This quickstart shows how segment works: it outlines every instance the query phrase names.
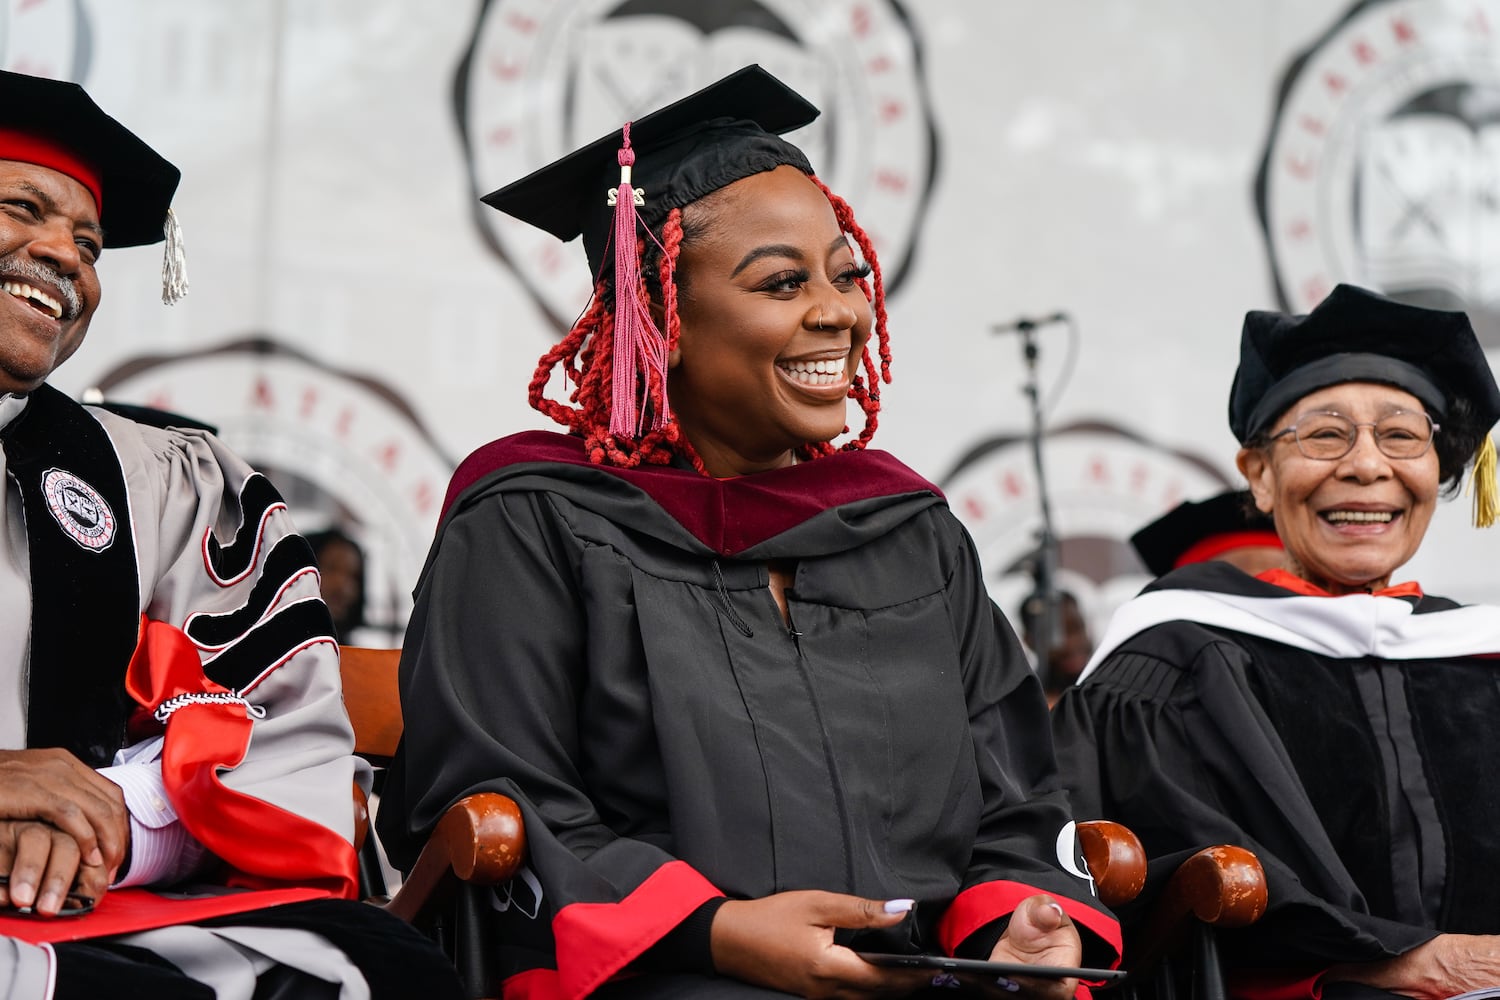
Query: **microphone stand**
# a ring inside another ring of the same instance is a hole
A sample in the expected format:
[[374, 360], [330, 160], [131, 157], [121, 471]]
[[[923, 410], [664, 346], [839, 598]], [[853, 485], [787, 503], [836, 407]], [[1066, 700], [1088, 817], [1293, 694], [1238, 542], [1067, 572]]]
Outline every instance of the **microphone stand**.
[[1036, 336], [1037, 322], [1023, 319], [1015, 325], [1021, 337], [1026, 370], [1026, 380], [1021, 389], [1030, 402], [1031, 426], [1028, 435], [1037, 484], [1041, 524], [1036, 534], [1037, 544], [1032, 565], [1036, 596], [1041, 602], [1040, 614], [1036, 616], [1038, 649], [1033, 650], [1037, 658], [1039, 675], [1045, 685], [1051, 681], [1053, 652], [1057, 642], [1059, 610], [1055, 580], [1058, 550], [1045, 474], [1042, 445], [1043, 435], [1043, 421], [1037, 372], [1038, 349]]

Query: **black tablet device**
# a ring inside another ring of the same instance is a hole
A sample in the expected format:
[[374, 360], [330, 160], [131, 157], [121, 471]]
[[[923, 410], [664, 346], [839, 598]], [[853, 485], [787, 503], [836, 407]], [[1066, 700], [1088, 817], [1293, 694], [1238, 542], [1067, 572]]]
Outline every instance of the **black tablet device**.
[[955, 958], [941, 955], [921, 954], [899, 954], [856, 952], [862, 959], [876, 966], [930, 969], [954, 973], [977, 974], [999, 977], [1074, 978], [1093, 983], [1115, 982], [1126, 977], [1125, 971], [1091, 968], [1049, 966]]
[[[93, 911], [95, 900], [71, 891], [66, 896], [63, 905], [55, 916], [62, 917], [81, 916]], [[9, 907], [0, 907], [0, 916], [32, 916], [43, 917], [31, 906], [19, 907], [12, 903]], [[8, 875], [0, 875], [0, 886], [9, 886]]]

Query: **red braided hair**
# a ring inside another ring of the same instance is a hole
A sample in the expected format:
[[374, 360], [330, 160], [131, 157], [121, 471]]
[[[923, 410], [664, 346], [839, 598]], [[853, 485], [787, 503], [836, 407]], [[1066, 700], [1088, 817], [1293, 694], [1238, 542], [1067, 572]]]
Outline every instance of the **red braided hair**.
[[804, 449], [810, 457], [832, 454], [837, 450], [853, 451], [865, 448], [877, 429], [880, 397], [878, 382], [891, 383], [891, 359], [882, 271], [872, 241], [855, 219], [851, 206], [814, 174], [811, 179], [823, 192], [833, 207], [839, 225], [854, 241], [871, 272], [870, 279], [860, 279], [859, 286], [871, 303], [874, 314], [874, 330], [880, 364], [878, 372], [867, 343], [862, 360], [865, 376], [855, 375], [848, 395], [857, 401], [865, 416], [864, 426], [859, 436], [837, 448], [830, 442], [811, 443]]
[[[608, 274], [599, 277], [590, 306], [561, 341], [543, 354], [527, 389], [530, 406], [584, 439], [590, 462], [621, 467], [668, 463], [677, 455], [687, 460], [701, 474], [709, 474], [674, 416], [663, 428], [633, 439], [609, 433], [613, 363], [613, 281]], [[878, 426], [879, 396], [877, 382], [891, 382], [891, 362], [883, 281], [872, 241], [855, 220], [851, 207], [815, 176], [810, 177], [832, 204], [839, 225], [852, 239], [871, 269], [871, 279], [859, 279], [859, 286], [873, 306], [879, 368], [866, 345], [862, 360], [864, 374], [855, 376], [848, 395], [860, 405], [866, 419], [861, 434], [837, 448], [829, 442], [812, 442], [798, 450], [801, 457], [810, 459], [842, 451], [864, 449]], [[675, 271], [684, 235], [681, 209], [672, 209], [663, 225], [655, 284], [659, 288], [668, 354], [678, 346], [680, 332]], [[667, 387], [658, 375], [648, 372], [642, 423], [647, 424], [644, 414], [662, 408]], [[567, 398], [575, 407], [545, 397], [546, 386], [559, 363], [566, 381], [575, 386]], [[653, 302], [644, 267], [649, 241], [638, 241], [636, 271], [642, 275], [633, 292], [648, 308]]]

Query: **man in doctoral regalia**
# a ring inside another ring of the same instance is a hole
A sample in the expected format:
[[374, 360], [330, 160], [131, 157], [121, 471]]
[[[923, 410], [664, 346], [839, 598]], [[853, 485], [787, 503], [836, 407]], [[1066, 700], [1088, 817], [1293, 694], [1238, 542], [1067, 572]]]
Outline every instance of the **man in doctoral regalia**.
[[348, 900], [356, 893], [351, 784], [360, 774], [341, 697], [337, 651], [312, 556], [271, 485], [202, 429], [148, 425], [74, 402], [45, 380], [80, 347], [100, 298], [99, 260], [103, 249], [168, 241], [164, 299], [185, 292], [180, 244], [169, 208], [180, 172], [70, 84], [0, 72], [0, 320], [0, 780], [0, 999], [121, 996], [251, 998], [458, 996], [457, 980], [435, 948], [383, 911]]

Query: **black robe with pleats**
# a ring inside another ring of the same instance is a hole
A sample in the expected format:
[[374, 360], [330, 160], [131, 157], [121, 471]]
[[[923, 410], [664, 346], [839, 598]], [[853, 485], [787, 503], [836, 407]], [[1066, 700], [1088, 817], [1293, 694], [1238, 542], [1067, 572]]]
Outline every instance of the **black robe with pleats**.
[[1464, 607], [1409, 586], [1381, 595], [1313, 596], [1246, 575], [1222, 562], [1185, 567], [1157, 581], [1118, 615], [1082, 684], [1063, 698], [1052, 714], [1059, 764], [1079, 819], [1107, 817], [1127, 824], [1142, 838], [1158, 878], [1189, 852], [1221, 842], [1254, 848], [1269, 873], [1270, 909], [1254, 927], [1221, 935], [1232, 962], [1240, 966], [1318, 969], [1401, 954], [1443, 931], [1500, 934], [1495, 876], [1500, 870], [1500, 751], [1490, 733], [1500, 706], [1500, 608]]
[[[1041, 691], [1009, 627], [987, 596], [971, 541], [931, 485], [881, 452], [846, 453], [763, 474], [719, 481], [678, 468], [612, 469], [589, 465], [577, 440], [535, 431], [489, 445], [461, 467], [420, 585], [400, 671], [407, 733], [380, 809], [381, 837], [399, 863], [408, 863], [448, 804], [481, 788], [513, 795], [526, 817], [527, 867], [495, 897], [508, 996], [577, 996], [610, 979], [708, 900], [807, 888], [919, 901], [907, 947], [949, 951], [1003, 919], [1019, 900], [1042, 890], [1054, 894], [1084, 930], [1088, 960], [1109, 965], [1118, 925], [1095, 901], [1077, 863], [1066, 801], [1057, 781]], [[768, 588], [768, 563], [794, 566], [787, 625]]]

